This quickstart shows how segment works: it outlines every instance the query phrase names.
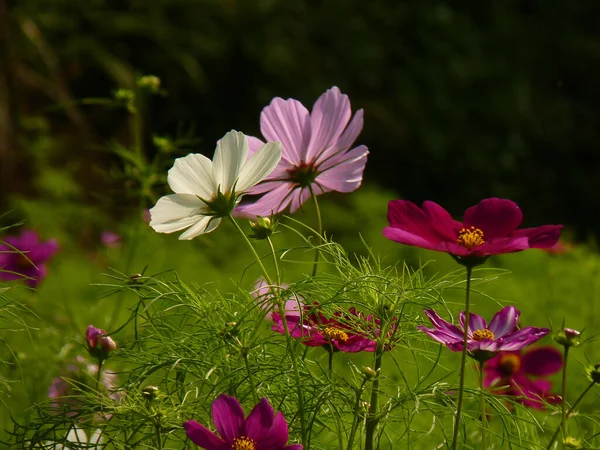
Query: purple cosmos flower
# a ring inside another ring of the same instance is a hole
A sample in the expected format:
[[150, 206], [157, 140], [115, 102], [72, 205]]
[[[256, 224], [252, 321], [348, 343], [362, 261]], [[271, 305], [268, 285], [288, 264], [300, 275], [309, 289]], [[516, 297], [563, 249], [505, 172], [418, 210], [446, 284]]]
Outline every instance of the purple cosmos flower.
[[[315, 196], [332, 190], [345, 193], [356, 190], [361, 184], [368, 153], [367, 147], [363, 145], [350, 149], [363, 128], [363, 111], [359, 109], [351, 120], [351, 106], [347, 95], [342, 94], [337, 87], [332, 87], [315, 102], [311, 114], [298, 100], [275, 98], [261, 113], [260, 123], [263, 136], [269, 141], [280, 141], [282, 145], [282, 158], [277, 168], [260, 184], [248, 190], [248, 194], [266, 194], [254, 203], [240, 206], [235, 210], [241, 215], [250, 217], [271, 215], [283, 211], [290, 205], [291, 212], [296, 211], [311, 195], [311, 188]], [[255, 151], [263, 144], [258, 138], [249, 137], [250, 154]]]
[[[265, 310], [270, 310], [266, 317], [266, 320], [273, 321], [274, 310], [280, 313], [278, 305], [273, 305], [275, 300], [273, 297], [273, 289], [275, 289], [278, 295], [280, 291], [284, 291], [288, 286], [284, 283], [280, 286], [269, 286], [262, 277], [255, 283], [252, 295], [256, 300], [260, 307]], [[298, 315], [301, 307], [303, 306], [302, 297], [296, 294], [292, 294], [285, 302], [284, 307], [286, 314], [294, 313]]]
[[429, 201], [424, 202], [421, 208], [409, 201], [395, 200], [388, 203], [388, 219], [390, 226], [384, 228], [383, 233], [388, 239], [404, 244], [449, 253], [460, 262], [481, 263], [490, 255], [500, 254], [520, 251], [531, 248], [549, 248], [557, 243], [562, 225], [548, 225], [517, 230], [522, 221], [522, 212], [516, 203], [506, 199], [488, 198], [476, 205], [467, 209], [461, 222], [454, 220], [446, 210], [436, 203]]
[[[373, 352], [376, 348], [376, 342], [370, 339], [363, 333], [356, 329], [365, 327], [372, 328], [373, 334], [379, 334], [378, 321], [371, 316], [365, 316], [352, 307], [346, 312], [336, 312], [332, 318], [327, 318], [318, 311], [319, 305], [304, 305], [304, 314], [300, 315], [299, 312], [286, 314], [291, 337], [302, 339], [302, 344], [313, 347], [323, 346], [327, 351], [357, 352], [364, 351]], [[281, 315], [273, 311], [272, 316], [274, 321], [273, 330], [281, 334], [285, 333]]]
[[26, 278], [26, 283], [35, 288], [47, 274], [47, 270], [45, 263], [57, 252], [59, 247], [57, 241], [53, 239], [44, 242], [40, 241], [38, 234], [34, 231], [30, 230], [25, 230], [18, 236], [11, 236], [0, 239], [6, 243], [0, 245], [0, 279], [5, 280], [14, 280]]
[[[528, 327], [517, 329], [520, 312], [513, 306], [508, 306], [495, 314], [489, 325], [481, 316], [471, 313], [469, 318], [467, 350], [471, 356], [478, 360], [487, 360], [496, 353], [502, 351], [517, 351], [537, 341], [549, 333], [549, 329], [544, 328]], [[459, 318], [460, 328], [442, 319], [432, 310], [424, 310], [433, 325], [433, 329], [422, 326], [416, 327], [426, 333], [435, 340], [445, 345], [452, 351], [459, 352], [463, 350], [463, 344], [465, 320], [465, 313], [461, 312]]]
[[253, 409], [246, 419], [240, 404], [236, 398], [224, 395], [220, 395], [212, 404], [212, 412], [214, 424], [219, 434], [215, 434], [202, 425], [192, 420], [183, 423], [187, 435], [194, 443], [207, 450], [302, 450], [302, 445], [298, 444], [286, 445], [288, 441], [288, 427], [283, 415], [280, 411], [275, 415], [272, 407], [266, 398], [262, 399]]
[[519, 402], [528, 407], [544, 409], [544, 403], [561, 403], [561, 397], [550, 393], [553, 384], [544, 378], [559, 372], [563, 365], [563, 359], [561, 353], [558, 349], [548, 346], [533, 348], [526, 352], [519, 351], [501, 352], [485, 363], [484, 368], [485, 375], [484, 382], [485, 386], [490, 388], [499, 387], [494, 392], [500, 395], [514, 396]]
[[88, 345], [88, 350], [91, 356], [98, 359], [106, 359], [110, 353], [116, 350], [117, 346], [113, 339], [109, 336], [107, 336], [107, 332], [92, 325], [89, 325], [86, 332], [86, 338]]

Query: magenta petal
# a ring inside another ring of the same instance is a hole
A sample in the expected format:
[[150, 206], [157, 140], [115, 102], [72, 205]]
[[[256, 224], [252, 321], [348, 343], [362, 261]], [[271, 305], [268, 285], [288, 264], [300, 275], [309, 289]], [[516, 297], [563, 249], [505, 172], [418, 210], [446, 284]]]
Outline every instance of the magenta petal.
[[391, 240], [402, 244], [409, 245], [431, 250], [438, 250], [436, 244], [432, 243], [424, 238], [418, 235], [409, 232], [399, 228], [393, 227], [385, 227], [383, 231], [383, 235], [387, 238]]
[[441, 318], [434, 310], [428, 309], [424, 311], [427, 316], [436, 329], [447, 332], [447, 334], [452, 335], [459, 339], [462, 339], [464, 335], [463, 331], [454, 325]]
[[451, 242], [456, 242], [459, 230], [462, 228], [462, 224], [452, 218], [449, 212], [435, 202], [429, 201], [425, 201], [422, 206], [423, 211], [429, 216], [433, 228], [440, 237]]
[[518, 322], [521, 313], [513, 306], [509, 306], [502, 309], [502, 310], [495, 314], [488, 328], [494, 335], [496, 339], [502, 338], [509, 333], [516, 330]]
[[[473, 313], [469, 313], [469, 336], [472, 336], [473, 331], [487, 329], [487, 324], [486, 320], [482, 317]], [[465, 312], [460, 310], [459, 317], [459, 324], [464, 331], [465, 323]]]
[[183, 426], [189, 439], [197, 445], [207, 450], [228, 450], [230, 446], [212, 432], [202, 425], [193, 420], [191, 420], [184, 423]]
[[467, 228], [473, 226], [480, 229], [484, 232], [484, 239], [487, 241], [500, 237], [504, 237], [513, 233], [522, 221], [522, 213], [517, 204], [510, 200], [497, 198], [489, 198], [483, 200], [478, 204], [467, 209], [464, 215], [463, 225]]
[[260, 450], [279, 450], [284, 447], [288, 440], [288, 426], [282, 413], [278, 412], [272, 424], [272, 426], [260, 442]]
[[543, 328], [529, 327], [525, 327], [514, 333], [508, 335], [500, 339], [502, 340], [501, 351], [517, 351], [535, 342], [548, 334], [550, 330]]
[[473, 254], [481, 256], [487, 256], [521, 251], [529, 248], [529, 243], [528, 238], [511, 236], [512, 237], [496, 240], [492, 242], [487, 242], [484, 244], [475, 248]]
[[[446, 332], [442, 330], [432, 329], [427, 328], [423, 326], [417, 326], [417, 329], [424, 332], [436, 341], [449, 347], [452, 345], [460, 344], [460, 348], [462, 349], [462, 344], [463, 340], [455, 335], [451, 335]], [[458, 351], [452, 348], [450, 349], [454, 351]]]
[[522, 359], [523, 370], [528, 374], [535, 376], [546, 376], [554, 374], [560, 371], [563, 365], [563, 358], [561, 352], [553, 347], [545, 346], [534, 348], [525, 354]]
[[257, 442], [262, 443], [274, 423], [274, 411], [267, 399], [263, 397], [259, 403], [255, 406], [247, 418], [245, 424], [245, 430], [243, 434]]
[[212, 409], [213, 421], [221, 437], [228, 443], [232, 443], [233, 439], [242, 435], [244, 424], [244, 411], [236, 398], [222, 394], [212, 403]]
[[299, 102], [293, 99], [284, 100], [280, 98], [276, 98], [271, 101], [270, 105], [263, 109], [260, 119], [261, 131], [264, 137], [269, 141], [279, 141], [282, 145], [282, 157], [294, 162], [299, 162], [302, 158], [310, 137], [310, 127], [308, 110]]
[[[412, 202], [403, 200], [395, 200], [388, 203], [388, 219], [391, 228], [395, 228], [419, 237], [423, 240], [430, 243], [426, 248], [435, 249], [443, 240], [433, 227], [432, 219], [427, 212], [420, 208]], [[429, 210], [433, 209], [430, 204]], [[407, 244], [410, 245], [417, 245], [415, 244]]]
[[549, 248], [554, 246], [559, 241], [561, 225], [545, 225], [539, 227], [522, 229], [516, 231], [515, 235], [520, 236], [524, 236], [528, 238], [528, 243], [530, 248]]
[[26, 256], [37, 265], [44, 262], [54, 255], [58, 251], [59, 247], [58, 242], [53, 239], [48, 240], [48, 241], [40, 243], [34, 247], [30, 248]]
[[303, 450], [303, 446], [300, 444], [290, 444], [292, 445], [288, 445], [284, 447], [283, 446], [283, 450]]

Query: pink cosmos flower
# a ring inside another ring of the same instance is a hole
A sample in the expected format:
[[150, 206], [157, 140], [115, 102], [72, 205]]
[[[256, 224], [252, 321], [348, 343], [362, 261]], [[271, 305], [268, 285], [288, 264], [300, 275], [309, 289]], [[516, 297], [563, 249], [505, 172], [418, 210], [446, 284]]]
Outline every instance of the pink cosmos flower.
[[[378, 333], [378, 322], [371, 316], [365, 316], [354, 308], [350, 308], [347, 313], [336, 312], [333, 318], [327, 318], [318, 311], [318, 304], [313, 305], [305, 305], [302, 316], [298, 313], [289, 313], [286, 316], [291, 337], [302, 339], [302, 344], [313, 347], [323, 346], [327, 351], [358, 352], [362, 351], [373, 352], [376, 348], [376, 342], [368, 338], [360, 331], [355, 329], [366, 326], [373, 329], [374, 334]], [[283, 334], [285, 333], [281, 314], [273, 312], [273, 331]]]
[[[368, 153], [367, 147], [363, 145], [350, 149], [363, 128], [363, 110], [358, 110], [351, 121], [351, 106], [347, 95], [342, 94], [337, 87], [332, 87], [315, 102], [311, 114], [298, 100], [275, 98], [261, 113], [260, 123], [263, 136], [269, 141], [280, 141], [282, 145], [282, 158], [277, 168], [261, 183], [248, 190], [249, 194], [266, 194], [254, 203], [240, 206], [235, 210], [241, 215], [249, 217], [267, 216], [281, 212], [290, 205], [290, 211], [295, 212], [311, 195], [311, 188], [315, 196], [332, 191], [347, 193], [356, 190], [361, 184]], [[262, 141], [253, 137], [248, 137], [251, 154], [263, 145]]]
[[107, 332], [92, 325], [89, 325], [86, 332], [86, 338], [90, 355], [98, 359], [106, 359], [110, 353], [117, 349], [117, 345], [111, 337], [107, 336]]
[[514, 396], [519, 402], [528, 407], [539, 409], [544, 409], [546, 403], [561, 403], [561, 398], [557, 395], [551, 394], [552, 382], [544, 378], [559, 372], [563, 365], [563, 359], [561, 353], [558, 349], [548, 346], [534, 348], [526, 352], [518, 351], [501, 352], [485, 363], [484, 368], [485, 375], [484, 382], [485, 386], [490, 388], [499, 387], [494, 392], [501, 395]]
[[488, 256], [519, 251], [531, 248], [548, 248], [554, 246], [558, 240], [562, 225], [549, 225], [533, 228], [517, 229], [523, 218], [521, 210], [516, 203], [506, 199], [488, 198], [476, 205], [467, 209], [464, 215], [462, 223], [453, 219], [447, 211], [436, 203], [429, 201], [424, 202], [421, 208], [409, 201], [397, 200], [388, 203], [388, 219], [390, 226], [384, 228], [383, 233], [388, 239], [404, 244], [442, 252], [446, 252], [462, 263], [482, 263]]
[[36, 287], [47, 274], [47, 268], [45, 263], [50, 260], [57, 251], [59, 247], [57, 241], [53, 239], [44, 242], [40, 241], [38, 234], [34, 231], [30, 230], [25, 230], [18, 236], [11, 236], [0, 239], [6, 243], [0, 245], [0, 279], [5, 280], [9, 280], [26, 279], [26, 283], [32, 287]]
[[280, 411], [275, 415], [272, 407], [266, 398], [262, 399], [253, 409], [246, 419], [242, 407], [236, 398], [224, 395], [220, 395], [212, 404], [212, 412], [214, 424], [219, 434], [218, 435], [193, 420], [188, 421], [183, 424], [187, 435], [194, 443], [207, 450], [302, 450], [303, 446], [299, 444], [293, 444], [287, 445], [288, 439], [288, 427], [283, 415]]
[[[273, 321], [274, 310], [280, 312], [278, 306], [273, 304], [274, 300], [272, 291], [275, 287], [276, 291], [285, 291], [288, 285], [284, 283], [280, 286], [273, 287], [268, 285], [264, 279], [260, 277], [255, 284], [251, 295], [256, 299], [260, 307], [264, 310], [270, 310], [266, 317], [266, 320]], [[284, 311], [287, 313], [294, 313], [298, 314], [301, 306], [303, 306], [302, 300], [303, 300], [301, 296], [294, 294], [284, 303]]]
[[101, 235], [101, 241], [104, 246], [108, 248], [117, 248], [121, 247], [122, 243], [122, 237], [118, 234], [114, 232], [110, 231], [103, 231]]
[[[537, 341], [550, 332], [548, 328], [528, 327], [517, 329], [520, 312], [513, 306], [508, 306], [495, 314], [489, 325], [481, 316], [471, 313], [469, 318], [467, 351], [475, 359], [480, 361], [488, 359], [498, 352], [503, 351], [517, 351]], [[433, 329], [422, 326], [417, 327], [436, 341], [445, 345], [452, 351], [459, 352], [463, 350], [463, 344], [465, 320], [465, 315], [462, 311], [459, 316], [460, 328], [440, 318], [434, 310], [424, 310], [433, 325]]]

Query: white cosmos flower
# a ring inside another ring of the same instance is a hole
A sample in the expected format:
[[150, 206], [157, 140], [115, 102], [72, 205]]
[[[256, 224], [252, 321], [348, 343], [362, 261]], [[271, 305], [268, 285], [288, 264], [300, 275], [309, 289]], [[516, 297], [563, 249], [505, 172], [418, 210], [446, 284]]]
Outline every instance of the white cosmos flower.
[[219, 225], [221, 218], [229, 215], [247, 190], [267, 177], [277, 166], [281, 158], [281, 144], [277, 142], [269, 142], [247, 159], [248, 149], [248, 141], [243, 133], [232, 130], [219, 141], [212, 161], [201, 154], [192, 154], [177, 159], [168, 174], [168, 184], [175, 194], [162, 197], [150, 211], [151, 217], [150, 226], [157, 232], [170, 233], [189, 228], [178, 239], [189, 240], [201, 234], [211, 232]]
[[[78, 444], [72, 447], [70, 445], [56, 444], [54, 447], [55, 450], [69, 450], [77, 448], [84, 448], [92, 450], [104, 448], [102, 444], [103, 440], [101, 436], [101, 430], [99, 429], [95, 430], [88, 439], [86, 432], [80, 428], [74, 426], [69, 432], [66, 437], [67, 443]], [[46, 445], [50, 445], [47, 442]]]

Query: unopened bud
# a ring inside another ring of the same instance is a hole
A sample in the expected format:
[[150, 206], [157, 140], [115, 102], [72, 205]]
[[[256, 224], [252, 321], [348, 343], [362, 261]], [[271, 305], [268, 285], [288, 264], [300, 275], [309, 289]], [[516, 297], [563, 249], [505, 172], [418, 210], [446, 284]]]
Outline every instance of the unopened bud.
[[138, 87], [147, 89], [153, 93], [161, 93], [160, 87], [161, 81], [157, 76], [149, 75], [139, 77], [138, 82]]
[[250, 235], [250, 237], [260, 240], [266, 239], [274, 233], [276, 225], [276, 222], [273, 218], [258, 216], [256, 221], [250, 221], [250, 227], [252, 228], [253, 234]]
[[92, 357], [101, 360], [107, 359], [110, 353], [117, 349], [117, 345], [111, 337], [106, 335], [106, 331], [95, 327], [93, 325], [89, 325], [86, 332], [86, 338], [88, 346], [88, 351]]
[[600, 384], [600, 363], [598, 363], [588, 370], [589, 378], [590, 376], [591, 381], [597, 384]]
[[563, 443], [566, 448], [570, 448], [579, 449], [583, 448], [582, 445], [581, 440], [578, 439], [573, 437], [567, 437], [563, 439]]
[[142, 396], [148, 400], [153, 400], [158, 397], [159, 392], [159, 388], [156, 386], [147, 386], [142, 389]]
[[554, 337], [555, 341], [559, 344], [565, 347], [577, 347], [580, 343], [579, 339], [581, 334], [579, 331], [572, 329], [568, 328], [564, 328], [564, 329], [558, 332]]
[[372, 368], [368, 366], [363, 366], [364, 367], [362, 369], [363, 373], [367, 379], [371, 379], [377, 376], [377, 371]]

